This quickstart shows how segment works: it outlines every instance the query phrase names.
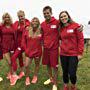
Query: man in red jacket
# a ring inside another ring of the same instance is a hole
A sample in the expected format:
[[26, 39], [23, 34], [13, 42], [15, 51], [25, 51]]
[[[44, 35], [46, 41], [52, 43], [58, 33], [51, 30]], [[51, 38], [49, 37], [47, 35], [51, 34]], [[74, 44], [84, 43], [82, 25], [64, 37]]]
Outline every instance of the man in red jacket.
[[[42, 63], [43, 65], [47, 65], [48, 72], [49, 76], [49, 79], [43, 83], [45, 84], [43, 85], [46, 85], [52, 82], [53, 83], [53, 87], [52, 90], [57, 90], [57, 83], [56, 83], [58, 68], [58, 51], [59, 41], [58, 36], [59, 38], [58, 27], [58, 20], [57, 20], [53, 17], [52, 16], [52, 8], [49, 6], [47, 6], [43, 8], [43, 12], [45, 20], [46, 21], [42, 22], [41, 26], [42, 32], [42, 37], [44, 50], [43, 51]], [[54, 76], [52, 76], [52, 68], [54, 71]]]
[[21, 69], [21, 71], [19, 75], [19, 79], [21, 79], [24, 75], [23, 68], [24, 64], [23, 63], [23, 59], [22, 55], [24, 48], [21, 48], [21, 44], [23, 32], [25, 31], [25, 27], [26, 28], [30, 25], [30, 21], [26, 19], [25, 20], [25, 15], [24, 11], [20, 10], [19, 12], [18, 10], [17, 16], [18, 14], [19, 21], [17, 21], [14, 23], [14, 27], [16, 31], [16, 49], [14, 54], [11, 58], [12, 62], [12, 66], [14, 73], [13, 72], [14, 76], [13, 74], [12, 77], [10, 81], [11, 83], [11, 85], [15, 85], [16, 82], [18, 78], [17, 77], [16, 73], [15, 73], [17, 69], [17, 66], [16, 59], [19, 58], [19, 62]]

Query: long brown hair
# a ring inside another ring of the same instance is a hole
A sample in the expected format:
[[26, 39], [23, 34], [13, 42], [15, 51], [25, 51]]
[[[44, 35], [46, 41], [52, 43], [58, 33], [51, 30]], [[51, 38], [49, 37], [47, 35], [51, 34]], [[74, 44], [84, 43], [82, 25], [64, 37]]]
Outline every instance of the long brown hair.
[[61, 28], [64, 27], [64, 24], [61, 22], [60, 17], [62, 13], [66, 13], [67, 14], [69, 19], [68, 18], [68, 23], [70, 23], [74, 22], [67, 11], [62, 11], [61, 13], [60, 11], [59, 18], [59, 24]]

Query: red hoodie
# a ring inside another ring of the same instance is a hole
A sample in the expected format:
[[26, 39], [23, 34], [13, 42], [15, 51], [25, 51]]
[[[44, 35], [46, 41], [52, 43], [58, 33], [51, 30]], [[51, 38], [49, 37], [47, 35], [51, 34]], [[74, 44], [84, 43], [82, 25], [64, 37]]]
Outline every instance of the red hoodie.
[[30, 21], [26, 19], [25, 20], [25, 24], [19, 23], [19, 21], [17, 21], [14, 23], [14, 27], [16, 32], [15, 37], [16, 35], [16, 41], [17, 45], [15, 46], [20, 47], [21, 47], [21, 43], [23, 31], [24, 31], [26, 27], [30, 25]]
[[59, 25], [58, 20], [57, 20], [53, 17], [52, 17], [50, 22], [48, 24], [46, 21], [42, 22], [41, 27], [42, 31], [42, 35], [44, 48], [53, 49], [54, 49], [58, 48], [59, 44], [59, 38], [58, 40], [59, 36], [58, 27]]
[[66, 25], [65, 27], [60, 29], [60, 36], [61, 40], [60, 51], [60, 55], [69, 56], [75, 56], [82, 55], [83, 54], [84, 46], [84, 40], [83, 33], [76, 29], [79, 28], [79, 24], [72, 22], [74, 23], [70, 23], [67, 27]]
[[8, 28], [4, 25], [1, 26], [2, 42], [2, 46], [3, 50], [7, 51], [11, 51], [15, 49], [14, 45], [15, 47], [15, 31], [13, 26], [12, 24], [10, 28]]
[[0, 61], [3, 57], [2, 46], [2, 35], [1, 24], [0, 25]]
[[41, 39], [42, 41], [41, 37], [41, 34], [36, 36], [36, 37], [33, 38], [29, 36], [29, 34], [28, 30], [26, 30], [23, 35], [22, 43], [22, 47], [24, 47], [26, 55], [31, 58], [37, 57], [41, 57], [42, 52]]

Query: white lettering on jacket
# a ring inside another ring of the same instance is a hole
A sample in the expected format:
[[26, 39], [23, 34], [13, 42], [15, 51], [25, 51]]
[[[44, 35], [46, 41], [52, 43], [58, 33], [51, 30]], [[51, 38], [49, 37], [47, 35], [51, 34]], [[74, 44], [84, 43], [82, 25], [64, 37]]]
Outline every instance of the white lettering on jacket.
[[54, 28], [52, 29], [56, 28], [56, 25], [51, 25], [51, 28]]

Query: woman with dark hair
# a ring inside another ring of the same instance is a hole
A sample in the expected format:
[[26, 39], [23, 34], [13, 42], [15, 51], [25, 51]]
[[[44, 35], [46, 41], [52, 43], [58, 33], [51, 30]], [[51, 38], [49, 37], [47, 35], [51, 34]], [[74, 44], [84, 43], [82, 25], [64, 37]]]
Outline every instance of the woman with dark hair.
[[78, 29], [80, 26], [79, 24], [73, 21], [67, 11], [62, 11], [59, 16], [60, 26], [60, 41], [61, 39], [60, 48], [60, 57], [63, 74], [64, 88], [64, 90], [69, 90], [68, 84], [69, 82], [69, 78], [70, 80], [72, 85], [71, 86], [71, 90], [77, 90], [76, 85], [77, 78], [76, 73], [78, 65], [78, 61], [82, 58], [84, 47], [84, 42], [83, 33], [78, 30]]
[[29, 30], [26, 30], [23, 36], [22, 43], [22, 47], [24, 47], [26, 56], [25, 64], [26, 70], [26, 79], [25, 83], [26, 85], [30, 85], [29, 70], [29, 66], [31, 63], [34, 58], [35, 64], [34, 75], [32, 80], [31, 83], [35, 84], [37, 82], [38, 78], [38, 74], [40, 61], [42, 53], [42, 49], [41, 42], [42, 38], [41, 40], [40, 26], [40, 23], [38, 18], [36, 17], [34, 17], [31, 22], [31, 24], [28, 29]]

